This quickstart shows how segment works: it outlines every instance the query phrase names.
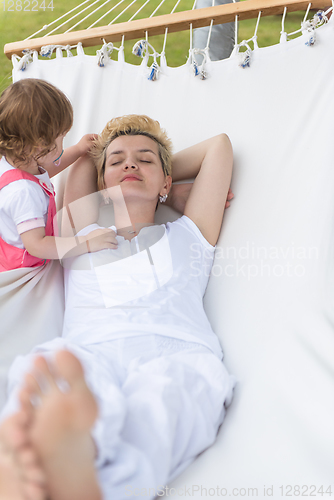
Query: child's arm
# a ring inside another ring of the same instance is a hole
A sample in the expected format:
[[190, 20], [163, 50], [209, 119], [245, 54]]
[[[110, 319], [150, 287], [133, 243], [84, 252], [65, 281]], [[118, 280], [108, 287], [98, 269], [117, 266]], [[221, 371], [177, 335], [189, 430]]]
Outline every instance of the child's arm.
[[93, 140], [98, 136], [95, 134], [85, 134], [77, 144], [65, 149], [63, 154], [61, 157], [61, 161], [59, 167], [52, 163], [44, 168], [48, 171], [48, 173], [50, 178], [62, 171], [72, 164], [80, 157], [85, 155], [91, 148], [93, 144]]
[[173, 180], [178, 181], [184, 179], [196, 177], [188, 199], [185, 206], [184, 214], [190, 218], [198, 227], [204, 236], [212, 245], [216, 244], [219, 234], [228, 193], [231, 177], [233, 158], [232, 148], [229, 139], [225, 134], [221, 134], [177, 153], [173, 157]]
[[90, 233], [86, 236], [69, 237], [63, 238], [64, 237], [45, 236], [45, 228], [36, 228], [25, 232], [20, 235], [25, 248], [33, 256], [43, 259], [61, 259], [65, 257], [72, 257], [109, 248], [113, 249], [117, 248], [117, 242], [115, 232], [109, 229], [98, 229]]

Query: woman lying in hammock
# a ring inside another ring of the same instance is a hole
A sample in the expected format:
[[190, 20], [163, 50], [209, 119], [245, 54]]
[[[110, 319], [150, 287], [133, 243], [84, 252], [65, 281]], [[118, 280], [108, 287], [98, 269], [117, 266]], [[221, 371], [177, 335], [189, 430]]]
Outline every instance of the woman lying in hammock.
[[[113, 203], [118, 247], [76, 258], [66, 271], [66, 310], [63, 336], [35, 348], [34, 355], [16, 358], [9, 375], [9, 401], [3, 413], [0, 431], [0, 499], [93, 500], [97, 499], [120, 500], [138, 495], [152, 499], [201, 452], [213, 443], [232, 395], [233, 381], [222, 363], [222, 351], [203, 309], [203, 298], [221, 225], [232, 173], [232, 150], [228, 137], [222, 134], [171, 156], [170, 141], [157, 123], [145, 116], [132, 115], [109, 121], [98, 140], [94, 154], [98, 184], [105, 198], [110, 197]], [[75, 204], [83, 199], [89, 208], [89, 196], [96, 188], [96, 172], [90, 158], [84, 157], [75, 164], [69, 175], [65, 198], [76, 226], [81, 224], [82, 207]], [[158, 198], [163, 200], [171, 188], [171, 165], [174, 180], [196, 177], [181, 219], [166, 225], [153, 225]], [[98, 227], [94, 222], [80, 231], [84, 236]]]

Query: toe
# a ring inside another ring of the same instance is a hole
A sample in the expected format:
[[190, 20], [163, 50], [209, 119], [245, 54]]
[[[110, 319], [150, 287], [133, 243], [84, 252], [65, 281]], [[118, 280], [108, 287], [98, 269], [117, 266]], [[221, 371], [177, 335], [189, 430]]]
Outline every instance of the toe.
[[0, 430], [0, 440], [2, 447], [10, 451], [14, 451], [21, 446], [27, 441], [27, 434], [25, 429], [26, 423], [26, 416], [21, 411], [11, 416], [6, 420], [2, 423]]
[[32, 483], [37, 486], [41, 487], [45, 485], [46, 483], [46, 478], [44, 473], [40, 467], [36, 466], [28, 466], [30, 467], [25, 467], [22, 472], [22, 477], [24, 481], [28, 483]]
[[55, 389], [56, 385], [55, 376], [51, 371], [47, 362], [45, 358], [40, 356], [35, 359], [34, 365], [34, 369], [33, 373], [35, 377], [36, 377], [41, 388], [44, 394], [50, 387]]
[[27, 483], [24, 487], [24, 491], [25, 497], [26, 500], [45, 500], [48, 498], [45, 491], [44, 487], [31, 483]]
[[33, 407], [31, 403], [31, 393], [26, 389], [28, 388], [24, 387], [20, 390], [19, 395], [19, 399], [22, 411], [28, 416], [29, 421], [32, 413]]
[[[42, 391], [39, 383], [36, 378], [37, 377], [30, 373], [25, 376], [24, 383], [23, 387], [20, 393], [20, 403], [22, 401], [24, 409], [29, 409], [27, 405], [32, 403], [34, 405], [38, 403], [42, 395]], [[22, 399], [21, 397], [22, 394]], [[29, 399], [29, 404], [28, 402]]]
[[37, 463], [37, 459], [36, 454], [33, 449], [29, 446], [20, 449], [19, 453], [17, 458], [20, 465], [25, 467], [26, 466], [31, 466], [36, 464]]
[[55, 365], [60, 376], [64, 378], [71, 386], [79, 382], [84, 381], [84, 372], [81, 363], [71, 352], [63, 350], [65, 351], [60, 351], [56, 354]]

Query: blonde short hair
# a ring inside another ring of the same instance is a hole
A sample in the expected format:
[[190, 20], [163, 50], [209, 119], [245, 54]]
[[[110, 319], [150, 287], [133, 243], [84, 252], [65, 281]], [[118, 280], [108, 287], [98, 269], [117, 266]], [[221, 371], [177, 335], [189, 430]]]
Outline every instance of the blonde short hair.
[[160, 126], [159, 122], [152, 119], [145, 115], [125, 115], [125, 116], [114, 118], [108, 122], [96, 141], [94, 146], [91, 150], [91, 155], [93, 158], [97, 171], [98, 179], [97, 178], [98, 189], [101, 190], [105, 188], [104, 177], [105, 169], [106, 151], [111, 142], [118, 137], [126, 135], [141, 135], [146, 136], [155, 141], [158, 146], [159, 155], [165, 176], [171, 175], [172, 144], [165, 131]]
[[69, 131], [73, 123], [73, 108], [67, 97], [58, 89], [46, 81], [37, 79], [23, 79], [9, 86], [0, 96], [0, 154], [11, 156], [15, 162], [25, 162], [36, 155], [37, 151], [41, 149], [38, 153], [38, 157], [45, 156], [55, 145], [55, 141], [57, 137]]

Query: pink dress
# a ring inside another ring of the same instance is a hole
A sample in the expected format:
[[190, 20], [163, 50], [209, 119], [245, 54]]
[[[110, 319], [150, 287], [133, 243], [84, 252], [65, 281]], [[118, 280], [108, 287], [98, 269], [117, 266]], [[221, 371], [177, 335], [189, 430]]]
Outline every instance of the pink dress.
[[[19, 268], [40, 266], [48, 262], [48, 260], [35, 257], [29, 254], [26, 249], [22, 249], [9, 244], [0, 237], [0, 272]], [[55, 195], [54, 191], [49, 188], [44, 182], [38, 179], [33, 175], [21, 170], [16, 169], [8, 171], [1, 175], [0, 180], [0, 190], [12, 182], [23, 179], [30, 180], [38, 184], [49, 197], [49, 203], [47, 219], [45, 230], [45, 236], [55, 236], [54, 219], [56, 214]]]

